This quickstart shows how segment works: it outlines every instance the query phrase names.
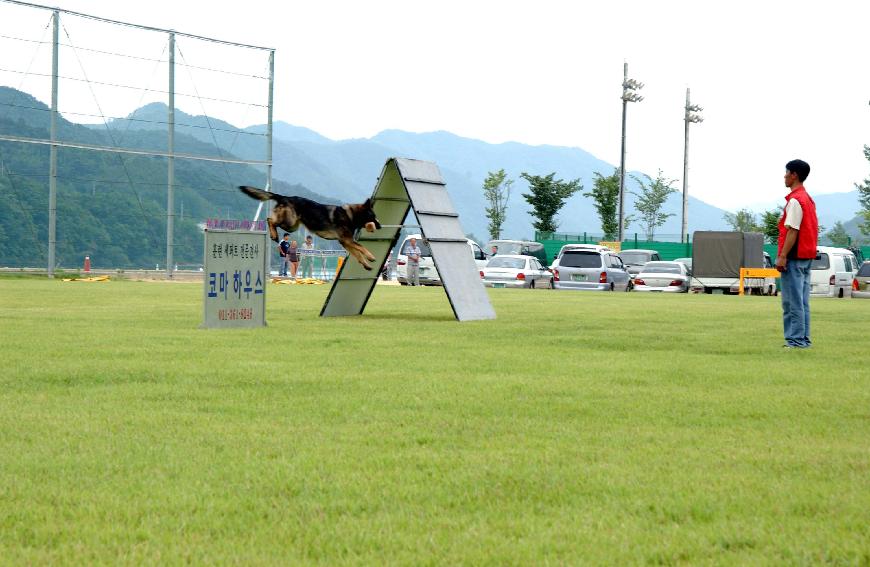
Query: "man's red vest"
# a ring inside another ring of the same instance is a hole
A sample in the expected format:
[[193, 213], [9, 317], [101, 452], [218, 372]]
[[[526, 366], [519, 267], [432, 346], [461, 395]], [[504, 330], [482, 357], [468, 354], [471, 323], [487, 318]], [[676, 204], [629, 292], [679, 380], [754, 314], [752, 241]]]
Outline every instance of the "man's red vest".
[[[803, 186], [799, 186], [786, 196], [786, 206], [791, 199], [797, 200], [801, 207], [803, 214], [799, 230], [797, 241], [786, 256], [791, 259], [814, 259], [817, 253], [818, 235], [818, 223], [815, 204]], [[779, 223], [778, 256], [780, 256], [788, 229], [785, 225], [785, 209]]]

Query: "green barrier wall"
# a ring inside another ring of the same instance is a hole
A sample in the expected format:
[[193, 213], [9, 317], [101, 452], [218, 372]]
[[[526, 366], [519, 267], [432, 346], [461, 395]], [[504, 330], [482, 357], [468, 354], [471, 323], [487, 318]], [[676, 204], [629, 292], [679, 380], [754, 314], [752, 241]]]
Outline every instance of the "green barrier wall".
[[[662, 260], [673, 260], [677, 258], [692, 256], [692, 243], [649, 241], [630, 239], [622, 242], [622, 250], [635, 249], [649, 249], [658, 251]], [[600, 236], [589, 233], [571, 235], [553, 234], [551, 239], [538, 239], [544, 246], [549, 259], [551, 262], [563, 245], [583, 243], [596, 244], [604, 239]], [[777, 244], [765, 244], [763, 248], [774, 260], [777, 252]], [[864, 260], [870, 260], [870, 245], [860, 247]], [[545, 236], [539, 233], [535, 236]]]

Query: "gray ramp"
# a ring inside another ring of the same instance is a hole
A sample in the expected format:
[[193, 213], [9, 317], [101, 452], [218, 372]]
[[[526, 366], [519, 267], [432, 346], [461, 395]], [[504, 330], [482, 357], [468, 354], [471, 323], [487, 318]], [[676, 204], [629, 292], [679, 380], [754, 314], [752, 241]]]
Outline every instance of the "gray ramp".
[[[376, 256], [375, 267], [382, 268], [391, 249], [395, 246], [401, 231], [401, 225], [410, 209], [414, 210], [424, 238], [429, 244], [434, 262], [457, 320], [462, 321], [494, 319], [495, 313], [479, 277], [478, 269], [468, 249], [464, 233], [437, 165], [431, 162], [400, 158], [391, 158], [386, 162], [372, 196], [375, 211], [383, 227], [373, 233], [359, 231], [357, 240]], [[361, 315], [376, 284], [380, 269], [367, 272], [350, 256], [337, 274], [320, 316]]]

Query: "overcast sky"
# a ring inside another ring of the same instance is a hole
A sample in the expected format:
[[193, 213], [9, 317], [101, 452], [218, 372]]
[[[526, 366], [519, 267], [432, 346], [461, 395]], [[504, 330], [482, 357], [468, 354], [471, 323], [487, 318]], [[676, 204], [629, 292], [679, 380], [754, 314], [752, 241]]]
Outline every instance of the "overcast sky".
[[[492, 143], [513, 142], [579, 147], [614, 165], [620, 161], [622, 63], [629, 63], [629, 76], [645, 83], [642, 102], [628, 105], [627, 168], [655, 175], [659, 168], [680, 187], [683, 174], [683, 109], [687, 87], [691, 88], [692, 101], [704, 107], [705, 122], [691, 126], [689, 194], [729, 210], [781, 201], [783, 165], [798, 156], [813, 166], [807, 186], [811, 193], [846, 192], [870, 174], [862, 149], [870, 140], [870, 66], [866, 35], [870, 1], [623, 1], [597, 2], [542, 0], [455, 1], [325, 0], [278, 2], [209, 0], [126, 2], [103, 0], [54, 0], [53, 6], [97, 16], [275, 49], [275, 119], [314, 130], [333, 139], [369, 137], [390, 127], [415, 132], [442, 130]], [[62, 75], [86, 74], [91, 81], [165, 85], [163, 71], [149, 60], [165, 57], [165, 35], [127, 29], [111, 30], [67, 16], [60, 41], [96, 50], [134, 54], [145, 61], [81, 51], [64, 54]], [[175, 100], [180, 109], [193, 114], [209, 113], [241, 126], [266, 122], [260, 106], [206, 104], [203, 99], [216, 98], [266, 104], [264, 80], [260, 79], [195, 71], [177, 72], [178, 90], [199, 95]], [[60, 109], [94, 115], [121, 116], [157, 95], [136, 90], [64, 84]], [[226, 48], [178, 38], [182, 57], [189, 64], [261, 76], [267, 71], [265, 52]], [[17, 38], [50, 39], [49, 13], [0, 3], [0, 35]], [[35, 55], [37, 44], [8, 39], [0, 41], [5, 69], [45, 72], [45, 48]], [[45, 102], [45, 79], [0, 71], [0, 83], [30, 91]], [[71, 120], [95, 121], [94, 117], [64, 115]], [[96, 98], [100, 102], [96, 112], [87, 105]]]

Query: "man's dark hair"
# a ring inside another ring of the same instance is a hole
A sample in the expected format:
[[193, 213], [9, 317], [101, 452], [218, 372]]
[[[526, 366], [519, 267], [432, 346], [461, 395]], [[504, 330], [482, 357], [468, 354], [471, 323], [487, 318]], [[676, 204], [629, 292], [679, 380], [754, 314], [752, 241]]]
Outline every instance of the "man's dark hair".
[[797, 175], [800, 182], [804, 182], [808, 176], [810, 172], [810, 167], [808, 163], [800, 159], [796, 159], [791, 161], [786, 164], [786, 170], [794, 173]]

